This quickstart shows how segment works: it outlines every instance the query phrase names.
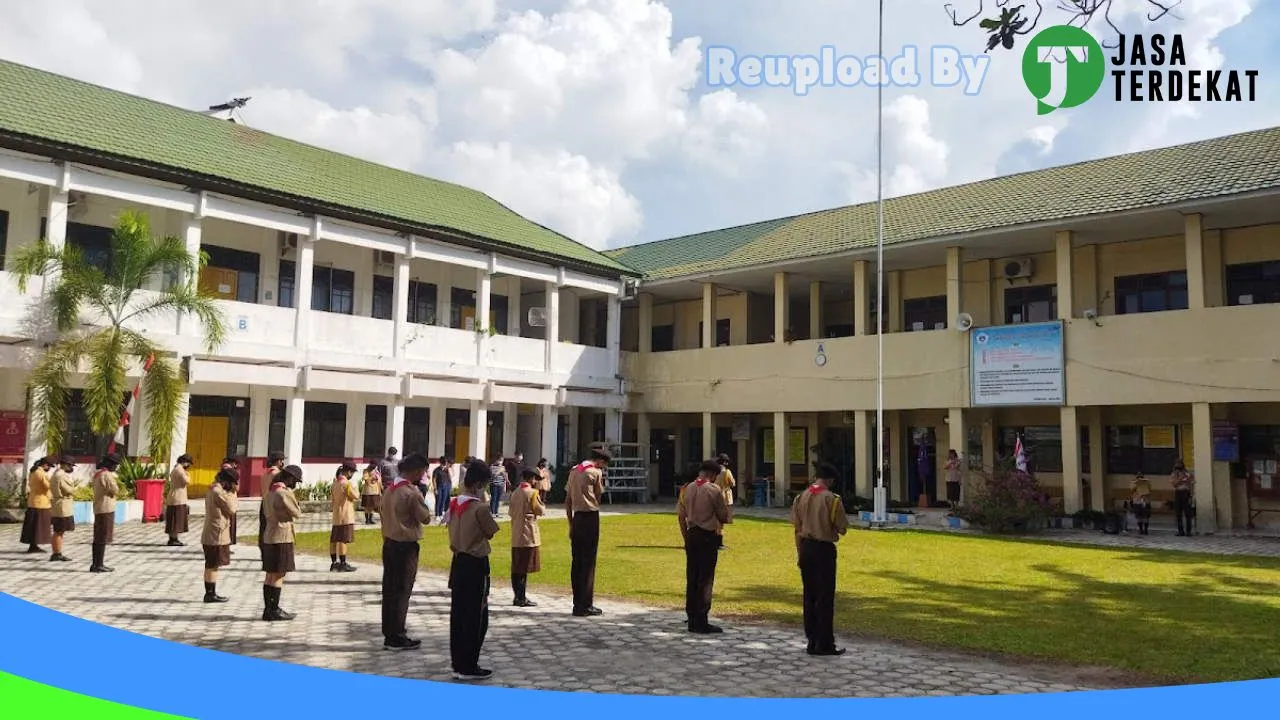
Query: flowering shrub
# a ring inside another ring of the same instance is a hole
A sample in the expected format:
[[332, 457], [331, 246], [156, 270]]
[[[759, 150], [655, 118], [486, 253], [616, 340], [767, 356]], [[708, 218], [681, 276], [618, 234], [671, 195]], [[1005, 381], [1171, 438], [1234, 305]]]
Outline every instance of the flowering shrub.
[[971, 473], [970, 477], [978, 482], [970, 482], [968, 498], [964, 504], [955, 511], [955, 515], [976, 527], [995, 533], [1008, 533], [1044, 529], [1054, 510], [1054, 502], [1041, 488], [1033, 476], [1029, 473], [1017, 470], [1010, 462], [996, 468], [991, 475]]

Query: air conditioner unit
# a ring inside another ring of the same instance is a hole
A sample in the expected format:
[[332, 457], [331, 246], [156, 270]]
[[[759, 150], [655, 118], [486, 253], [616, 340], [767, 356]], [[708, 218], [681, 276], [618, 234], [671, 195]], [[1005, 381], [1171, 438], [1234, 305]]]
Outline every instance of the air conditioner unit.
[[624, 301], [633, 299], [637, 296], [638, 286], [638, 280], [625, 280], [623, 284], [622, 294], [620, 299]]
[[396, 253], [390, 251], [374, 249], [374, 262], [375, 266], [382, 267], [394, 266], [396, 262]]
[[527, 316], [528, 324], [532, 327], [546, 327], [547, 315], [546, 308], [542, 307], [530, 307]]
[[297, 249], [299, 241], [297, 233], [291, 233], [280, 231], [278, 234], [280, 245], [281, 255], [287, 255]]
[[1033, 263], [1031, 258], [1022, 258], [1006, 261], [1003, 266], [1002, 273], [1004, 279], [1009, 280], [1031, 277], [1033, 273]]

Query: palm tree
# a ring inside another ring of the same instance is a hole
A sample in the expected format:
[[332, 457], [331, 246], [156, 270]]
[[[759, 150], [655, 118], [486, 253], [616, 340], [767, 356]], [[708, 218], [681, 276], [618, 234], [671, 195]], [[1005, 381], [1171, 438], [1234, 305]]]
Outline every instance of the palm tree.
[[[11, 262], [21, 292], [25, 292], [29, 278], [55, 270], [58, 274], [47, 300], [35, 308], [34, 327], [53, 325], [57, 332], [34, 367], [28, 385], [31, 424], [36, 431], [44, 433], [49, 453], [59, 453], [65, 440], [67, 407], [71, 394], [69, 375], [88, 368], [82, 396], [90, 432], [99, 437], [110, 436], [117, 430], [128, 392], [126, 372], [131, 363], [153, 362], [142, 380], [141, 399], [146, 405], [150, 431], [149, 454], [154, 462], [167, 462], [187, 381], [174, 356], [147, 336], [127, 326], [150, 317], [193, 315], [202, 328], [206, 352], [213, 353], [226, 338], [226, 323], [212, 296], [198, 290], [198, 274], [208, 258], [203, 252], [193, 256], [179, 237], [154, 237], [146, 213], [127, 210], [119, 216], [110, 241], [111, 254], [104, 263], [91, 263], [79, 249], [69, 244], [56, 249], [45, 239], [18, 252]], [[182, 279], [160, 292], [140, 292], [150, 280], [175, 276]], [[82, 321], [82, 314], [94, 319], [91, 325]]]

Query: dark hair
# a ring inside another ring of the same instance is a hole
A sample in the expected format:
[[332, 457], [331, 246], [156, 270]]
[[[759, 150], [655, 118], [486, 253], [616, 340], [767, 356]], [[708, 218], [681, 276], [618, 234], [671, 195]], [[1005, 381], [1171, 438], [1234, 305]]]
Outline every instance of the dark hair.
[[109, 453], [100, 460], [97, 466], [98, 469], [105, 469], [113, 472], [121, 463], [119, 456], [114, 453]]
[[365, 467], [365, 471], [371, 471], [378, 470], [379, 466], [377, 462], [371, 462]]
[[521, 473], [521, 479], [528, 479], [532, 480], [536, 479], [540, 479], [540, 475], [534, 470], [526, 468]]
[[721, 465], [728, 465], [731, 461], [729, 456], [724, 453], [719, 453], [716, 459], [716, 462]]
[[286, 459], [285, 453], [278, 451], [274, 451], [269, 454], [267, 461], [268, 466], [272, 466]]
[[815, 477], [819, 479], [835, 482], [839, 479], [839, 472], [832, 464], [824, 462], [818, 465], [815, 472]]
[[548, 460], [545, 458], [540, 458], [537, 464], [540, 467], [548, 464]]
[[222, 460], [222, 464], [238, 465], [239, 463], [236, 457], [227, 457]]
[[299, 483], [303, 480], [303, 471], [298, 465], [289, 465], [283, 468], [279, 474], [290, 478]]
[[239, 475], [236, 471], [228, 469], [222, 469], [215, 475], [215, 482], [224, 486], [239, 484]]
[[606, 448], [593, 448], [590, 453], [591, 460], [607, 463], [612, 462], [612, 455]]
[[58, 465], [67, 465], [74, 466], [77, 464], [75, 460], [72, 456], [68, 455], [63, 455], [59, 458]]
[[175, 461], [176, 464], [189, 463], [194, 463], [193, 458], [188, 454], [181, 454]]
[[448, 457], [444, 455], [441, 455], [438, 460], [439, 465], [445, 465], [451, 463]]
[[426, 457], [419, 453], [410, 453], [400, 460], [397, 464], [397, 469], [401, 474], [424, 469], [428, 467], [430, 462]]
[[393, 446], [388, 448], [387, 453], [388, 457], [396, 455], [398, 453], [398, 449]]
[[705, 474], [718, 475], [721, 473], [722, 469], [721, 465], [715, 460], [708, 459], [702, 462], [699, 467], [699, 474]]
[[355, 464], [349, 461], [344, 462], [338, 467], [337, 472], [339, 474], [346, 472], [353, 473], [357, 471], [357, 468]]
[[466, 468], [464, 480], [464, 486], [468, 488], [473, 488], [482, 487], [492, 479], [492, 472], [487, 464], [481, 461], [473, 460]]

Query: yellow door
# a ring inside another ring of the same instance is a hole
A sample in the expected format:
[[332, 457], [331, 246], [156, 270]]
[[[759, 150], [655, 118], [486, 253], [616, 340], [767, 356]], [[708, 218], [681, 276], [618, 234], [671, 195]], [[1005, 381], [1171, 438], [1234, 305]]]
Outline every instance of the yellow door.
[[496, 311], [490, 311], [490, 317], [488, 325], [485, 328], [481, 328], [476, 325], [476, 317], [477, 313], [475, 308], [463, 306], [460, 313], [462, 329], [470, 331], [477, 331], [483, 329], [487, 330], [496, 327], [497, 323], [497, 316]]
[[206, 266], [200, 271], [199, 284], [200, 290], [219, 299], [234, 300], [237, 298], [238, 271], [210, 266]]
[[191, 417], [188, 422], [187, 453], [192, 456], [194, 463], [190, 471], [191, 479], [189, 496], [194, 499], [203, 498], [212, 484], [227, 450], [229, 419], [224, 417]]
[[454, 435], [455, 461], [460, 462], [465, 460], [469, 452], [469, 428], [460, 426], [453, 429]]

